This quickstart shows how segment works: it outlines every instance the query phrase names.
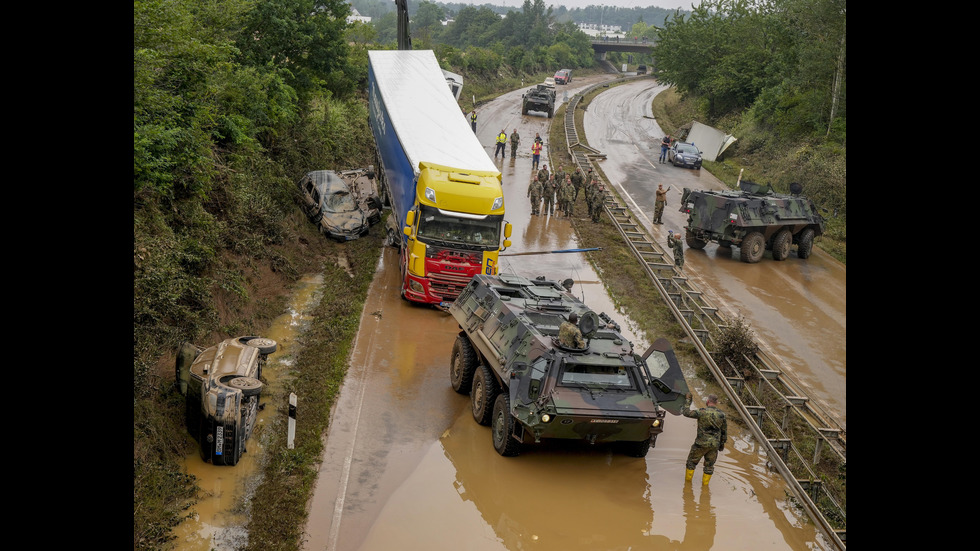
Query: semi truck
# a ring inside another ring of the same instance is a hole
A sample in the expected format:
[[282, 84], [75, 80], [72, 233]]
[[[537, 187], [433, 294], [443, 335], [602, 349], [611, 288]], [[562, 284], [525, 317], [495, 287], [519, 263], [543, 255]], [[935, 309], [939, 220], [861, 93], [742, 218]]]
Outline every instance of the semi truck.
[[386, 227], [388, 244], [400, 248], [401, 296], [410, 301], [448, 307], [476, 274], [497, 275], [498, 252], [509, 247], [512, 226], [504, 220], [505, 210], [501, 174], [476, 136], [456, 101], [432, 50], [369, 51], [368, 93], [370, 126], [375, 140], [378, 184], [382, 203], [392, 209]]

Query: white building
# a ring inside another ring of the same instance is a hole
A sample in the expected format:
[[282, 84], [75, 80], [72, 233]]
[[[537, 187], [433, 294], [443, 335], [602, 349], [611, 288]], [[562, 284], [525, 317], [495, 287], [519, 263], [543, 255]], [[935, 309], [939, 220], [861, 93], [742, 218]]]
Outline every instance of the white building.
[[349, 24], [356, 21], [359, 21], [366, 24], [370, 22], [372, 18], [367, 16], [361, 16], [357, 10], [351, 5], [351, 14], [346, 18], [346, 22]]

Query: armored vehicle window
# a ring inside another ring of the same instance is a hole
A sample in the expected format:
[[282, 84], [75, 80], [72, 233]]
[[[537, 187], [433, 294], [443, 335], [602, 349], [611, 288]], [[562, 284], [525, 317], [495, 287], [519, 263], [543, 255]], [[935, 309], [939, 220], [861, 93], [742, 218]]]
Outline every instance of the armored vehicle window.
[[663, 352], [655, 351], [647, 358], [647, 365], [650, 372], [653, 377], [658, 378], [662, 377], [666, 373], [670, 366], [666, 356]]
[[627, 389], [632, 389], [633, 385], [625, 365], [610, 365], [578, 364], [566, 363], [560, 376], [559, 385], [601, 385], [607, 387]]
[[529, 311], [525, 311], [525, 315], [532, 324], [540, 330], [541, 326], [551, 326], [558, 327], [564, 319], [557, 315]]

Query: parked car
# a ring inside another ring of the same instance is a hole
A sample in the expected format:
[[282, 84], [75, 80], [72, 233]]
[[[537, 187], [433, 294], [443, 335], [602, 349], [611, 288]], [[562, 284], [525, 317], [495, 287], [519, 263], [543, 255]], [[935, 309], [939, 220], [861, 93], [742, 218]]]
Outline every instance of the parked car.
[[229, 338], [214, 346], [204, 349], [185, 341], [178, 350], [176, 362], [176, 382], [179, 390], [185, 397], [185, 421], [188, 432], [200, 443], [200, 453], [203, 460], [218, 465], [236, 465], [246, 450], [246, 442], [254, 430], [259, 409], [259, 400], [263, 388], [262, 369], [269, 355], [277, 350], [277, 341], [255, 336], [244, 336], [236, 338]]
[[315, 224], [324, 235], [342, 242], [355, 239], [368, 233], [369, 227], [381, 221], [382, 203], [376, 191], [374, 170], [369, 168], [343, 171], [319, 170], [307, 173], [298, 183], [305, 214]]
[[571, 76], [571, 69], [561, 69], [554, 75], [554, 79], [556, 84], [570, 84], [572, 79]]
[[647, 66], [645, 65], [639, 65], [637, 69], [637, 75], [643, 75], [647, 73]]
[[680, 166], [689, 167], [700, 170], [702, 165], [702, 157], [701, 153], [693, 143], [679, 142], [675, 142], [668, 151], [668, 161], [675, 166]]

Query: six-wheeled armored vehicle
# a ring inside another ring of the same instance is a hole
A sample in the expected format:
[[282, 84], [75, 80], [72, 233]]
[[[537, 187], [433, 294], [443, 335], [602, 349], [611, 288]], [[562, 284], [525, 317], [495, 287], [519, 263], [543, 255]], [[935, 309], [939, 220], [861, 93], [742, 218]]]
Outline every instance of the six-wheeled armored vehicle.
[[554, 85], [547, 82], [543, 84], [538, 84], [531, 88], [522, 97], [522, 114], [527, 115], [529, 111], [545, 112], [549, 118], [553, 117], [555, 108], [556, 98], [556, 90]]
[[800, 195], [803, 187], [797, 183], [790, 184], [791, 195], [776, 194], [771, 187], [742, 180], [740, 190], [712, 191], [683, 189], [680, 211], [689, 215], [686, 228], [686, 243], [692, 249], [703, 249], [709, 241], [724, 247], [736, 246], [740, 248], [740, 258], [743, 262], [755, 263], [761, 260], [766, 250], [771, 250], [773, 259], [779, 261], [786, 259], [795, 243], [799, 259], [810, 257], [815, 237], [824, 233], [824, 219], [812, 201]]
[[262, 369], [269, 355], [276, 351], [278, 345], [274, 340], [253, 336], [226, 339], [215, 346], [203, 349], [185, 341], [178, 350], [176, 362], [176, 379], [179, 390], [185, 397], [185, 420], [188, 431], [199, 443], [202, 460], [218, 465], [236, 465], [246, 450], [246, 441], [251, 435], [255, 426], [263, 384], [261, 380]]
[[[510, 274], [475, 276], [448, 310], [462, 328], [453, 346], [450, 361], [450, 383], [456, 392], [470, 395], [472, 414], [478, 423], [491, 426], [493, 448], [502, 456], [518, 456], [523, 446], [549, 439], [573, 439], [591, 444], [610, 443], [629, 456], [644, 457], [664, 428], [665, 412], [679, 414], [688, 387], [673, 351], [666, 339], [658, 339], [643, 355], [637, 353], [616, 324], [605, 313], [597, 314], [571, 294], [572, 280], [560, 283], [539, 277], [533, 280]], [[560, 327], [574, 312], [586, 346], [579, 349], [559, 342]]]

